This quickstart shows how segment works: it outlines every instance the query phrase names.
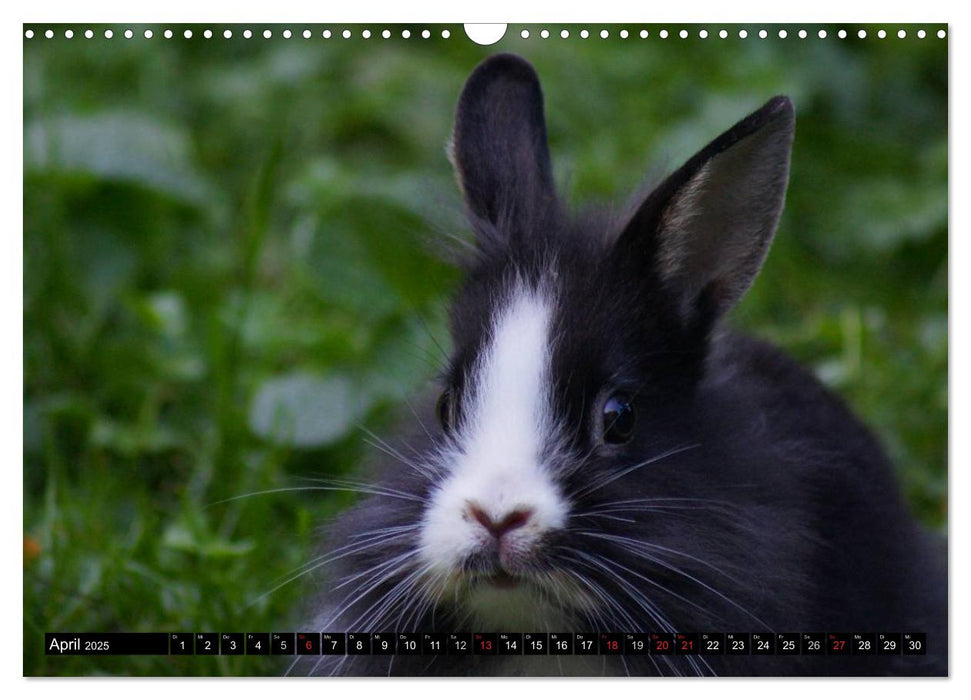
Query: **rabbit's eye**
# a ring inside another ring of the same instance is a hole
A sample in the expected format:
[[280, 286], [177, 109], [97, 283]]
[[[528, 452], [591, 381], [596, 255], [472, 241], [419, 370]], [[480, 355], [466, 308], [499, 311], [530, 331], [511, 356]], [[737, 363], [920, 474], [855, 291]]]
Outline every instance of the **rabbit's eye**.
[[443, 429], [448, 435], [454, 427], [454, 402], [450, 391], [446, 390], [440, 396], [436, 405], [436, 412]]
[[634, 407], [629, 396], [623, 393], [617, 393], [610, 396], [604, 403], [602, 421], [604, 442], [619, 444], [627, 442], [632, 436], [636, 420], [636, 416]]

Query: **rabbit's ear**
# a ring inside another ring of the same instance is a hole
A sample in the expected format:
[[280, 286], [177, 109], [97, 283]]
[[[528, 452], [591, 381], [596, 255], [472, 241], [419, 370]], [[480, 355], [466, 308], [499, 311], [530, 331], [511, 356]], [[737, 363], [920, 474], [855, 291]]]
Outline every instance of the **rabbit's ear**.
[[517, 227], [529, 226], [526, 220], [535, 212], [540, 212], [556, 200], [548, 149], [541, 88], [535, 71], [527, 61], [512, 54], [498, 54], [482, 62], [468, 79], [459, 100], [449, 153], [470, 213], [491, 223], [501, 230], [510, 225]]
[[710, 143], [651, 193], [638, 209], [617, 242], [624, 255], [647, 256], [665, 288], [673, 294], [683, 321], [690, 322], [700, 313], [708, 317], [724, 314], [740, 299], [753, 282], [768, 251], [784, 202], [794, 130], [794, 109], [788, 97], [776, 97]]

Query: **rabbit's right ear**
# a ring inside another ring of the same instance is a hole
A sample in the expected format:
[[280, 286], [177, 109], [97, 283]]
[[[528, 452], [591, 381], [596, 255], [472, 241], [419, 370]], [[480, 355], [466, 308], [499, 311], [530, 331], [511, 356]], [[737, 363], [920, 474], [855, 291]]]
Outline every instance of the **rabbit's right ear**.
[[459, 99], [449, 153], [470, 214], [491, 223], [502, 235], [509, 236], [517, 230], [528, 229], [532, 220], [540, 216], [556, 199], [548, 149], [541, 88], [533, 67], [526, 60], [511, 54], [498, 54], [483, 61], [470, 76]]
[[641, 266], [650, 266], [671, 295], [684, 324], [709, 321], [727, 312], [739, 300], [752, 283], [768, 251], [784, 203], [794, 131], [794, 109], [788, 98], [781, 96], [773, 99], [710, 143], [654, 190], [638, 209], [617, 242], [620, 253]]

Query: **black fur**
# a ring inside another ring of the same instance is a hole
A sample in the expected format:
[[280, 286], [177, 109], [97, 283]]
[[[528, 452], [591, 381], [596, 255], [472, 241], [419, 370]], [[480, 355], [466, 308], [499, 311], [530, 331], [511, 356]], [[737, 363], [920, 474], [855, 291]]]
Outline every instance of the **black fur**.
[[[556, 290], [552, 368], [556, 413], [569, 428], [568, 450], [548, 455], [572, 510], [566, 528], [549, 536], [537, 566], [581, 575], [615, 603], [592, 615], [567, 611], [573, 631], [622, 631], [927, 632], [927, 657], [597, 657], [591, 667], [575, 657], [547, 657], [530, 666], [501, 657], [302, 657], [290, 673], [370, 675], [624, 674], [641, 675], [942, 675], [947, 673], [946, 557], [944, 543], [920, 529], [901, 499], [891, 466], [875, 438], [838, 398], [778, 349], [724, 329], [718, 319], [750, 285], [767, 251], [783, 201], [794, 119], [789, 100], [777, 97], [710, 144], [648, 196], [626, 224], [579, 220], [567, 216], [553, 189], [539, 84], [532, 67], [518, 57], [500, 54], [485, 61], [472, 75], [459, 101], [452, 154], [476, 233], [477, 250], [451, 311], [455, 354], [443, 382], [461, 406], [462, 388], [483, 341], [492, 307], [515, 278]], [[314, 628], [326, 631], [485, 631], [455, 629], [459, 613], [448, 599], [431, 606], [419, 593], [382, 610], [406, 574], [381, 581], [362, 574], [415, 550], [416, 532], [391, 530], [391, 534], [322, 568], [323, 594], [315, 604]], [[383, 491], [348, 511], [328, 528], [328, 548], [341, 554], [364, 533], [420, 523], [424, 503], [442, 474], [426, 474], [401, 462], [423, 463], [445, 437], [428, 400], [418, 417], [423, 427], [400, 448], [404, 460], [389, 460], [366, 478]], [[597, 439], [596, 414], [605, 392], [620, 389], [632, 393], [638, 414], [634, 438], [625, 445], [603, 445]], [[624, 510], [619, 501], [658, 499]]]

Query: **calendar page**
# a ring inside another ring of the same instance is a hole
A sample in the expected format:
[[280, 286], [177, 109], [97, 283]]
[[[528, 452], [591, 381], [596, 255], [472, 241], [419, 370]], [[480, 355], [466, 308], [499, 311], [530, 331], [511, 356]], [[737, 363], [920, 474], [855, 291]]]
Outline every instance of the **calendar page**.
[[904, 24], [433, 24], [268, 24], [23, 24], [23, 675], [28, 676], [948, 676], [948, 24]]

